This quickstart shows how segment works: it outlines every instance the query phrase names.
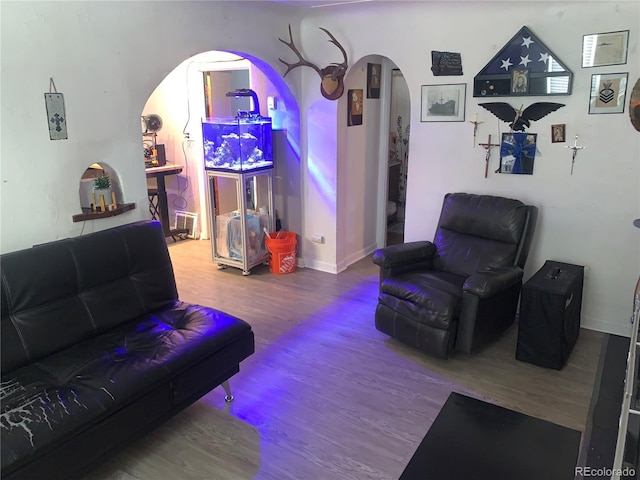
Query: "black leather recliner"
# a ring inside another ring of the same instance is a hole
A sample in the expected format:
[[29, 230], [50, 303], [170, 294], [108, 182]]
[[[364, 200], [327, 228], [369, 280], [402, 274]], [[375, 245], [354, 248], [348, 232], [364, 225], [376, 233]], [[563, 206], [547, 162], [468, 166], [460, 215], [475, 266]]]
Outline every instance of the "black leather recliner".
[[374, 251], [373, 262], [380, 267], [379, 299], [375, 314], [375, 325], [378, 330], [405, 343], [437, 357], [446, 358], [452, 348], [468, 353], [485, 340], [497, 336], [509, 327], [514, 321], [523, 278], [523, 270], [530, 248], [537, 218], [537, 207], [525, 205], [522, 201], [495, 196], [460, 193], [448, 193], [445, 197], [434, 241], [419, 241], [391, 246]]

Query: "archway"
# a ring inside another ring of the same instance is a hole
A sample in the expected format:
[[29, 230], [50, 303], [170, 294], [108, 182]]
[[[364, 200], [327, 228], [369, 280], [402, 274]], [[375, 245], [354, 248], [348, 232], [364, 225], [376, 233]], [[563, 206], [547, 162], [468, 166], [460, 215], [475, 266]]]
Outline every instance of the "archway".
[[238, 88], [250, 88], [258, 94], [261, 115], [271, 117], [274, 132], [275, 210], [283, 229], [300, 232], [302, 221], [299, 148], [300, 140], [299, 108], [293, 95], [279, 72], [262, 60], [240, 52], [211, 51], [194, 55], [180, 64], [161, 81], [149, 97], [141, 113], [141, 118], [154, 113], [162, 118], [162, 128], [156, 132], [155, 143], [163, 145], [167, 164], [182, 165], [182, 172], [167, 179], [167, 203], [169, 207], [169, 222], [175, 222], [177, 211], [196, 216], [198, 225], [196, 238], [210, 239], [210, 232], [205, 191], [205, 174], [203, 156], [202, 119], [207, 116], [224, 117], [235, 115], [237, 107], [232, 103], [235, 99], [227, 97], [225, 93]]
[[[408, 89], [397, 65], [385, 56], [370, 55], [361, 58], [352, 65], [345, 79], [345, 95], [339, 100], [337, 181], [338, 185], [337, 218], [337, 262], [339, 271], [387, 244], [387, 225], [398, 223], [400, 227], [400, 242], [403, 232], [404, 192], [408, 158], [410, 106]], [[374, 98], [367, 87], [371, 82], [371, 64], [380, 66], [380, 87], [379, 98]], [[350, 107], [349, 102], [357, 101], [352, 92], [362, 92], [362, 123], [359, 118], [354, 122], [349, 117]], [[396, 88], [392, 89], [394, 75]], [[392, 103], [393, 93], [397, 100]]]

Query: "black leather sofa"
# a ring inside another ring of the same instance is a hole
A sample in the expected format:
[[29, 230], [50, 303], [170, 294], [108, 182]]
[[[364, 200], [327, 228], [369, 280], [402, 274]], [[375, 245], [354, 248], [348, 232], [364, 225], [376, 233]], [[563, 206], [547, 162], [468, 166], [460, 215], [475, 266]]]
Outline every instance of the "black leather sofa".
[[254, 337], [250, 324], [218, 310], [179, 301], [171, 262], [161, 225], [157, 222], [138, 222], [75, 238], [57, 241], [1, 256], [1, 393], [0, 397], [1, 473], [3, 479], [63, 479], [78, 478], [129, 443], [157, 426], [217, 386], [223, 384], [229, 395], [227, 379], [239, 371], [239, 363], [254, 352]]
[[506, 330], [514, 321], [522, 284], [523, 271], [531, 245], [537, 218], [537, 207], [524, 204], [518, 200], [495, 196], [464, 193], [450, 193], [445, 195], [434, 241], [418, 241], [395, 245], [376, 250], [372, 261], [380, 267], [380, 281], [378, 303], [375, 313], [375, 325], [378, 330], [409, 345], [439, 358], [447, 358], [452, 348], [467, 353]]

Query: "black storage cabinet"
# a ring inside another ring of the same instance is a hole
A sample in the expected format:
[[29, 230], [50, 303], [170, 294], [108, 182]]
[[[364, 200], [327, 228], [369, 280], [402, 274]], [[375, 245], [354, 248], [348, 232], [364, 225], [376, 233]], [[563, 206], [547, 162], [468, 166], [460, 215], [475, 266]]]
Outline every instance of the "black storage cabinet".
[[516, 354], [516, 359], [544, 367], [558, 369], [563, 367], [579, 336], [584, 272], [584, 267], [555, 261], [547, 260], [541, 269], [523, 285], [520, 306], [519, 327]]

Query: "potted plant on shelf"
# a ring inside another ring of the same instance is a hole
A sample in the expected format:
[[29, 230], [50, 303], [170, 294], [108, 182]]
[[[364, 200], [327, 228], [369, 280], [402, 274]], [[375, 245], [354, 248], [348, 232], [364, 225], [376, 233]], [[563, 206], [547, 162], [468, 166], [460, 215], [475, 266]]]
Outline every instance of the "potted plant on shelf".
[[114, 209], [116, 205], [115, 196], [111, 188], [112, 185], [110, 175], [104, 173], [94, 179], [93, 206], [93, 210], [103, 212], [109, 210]]

